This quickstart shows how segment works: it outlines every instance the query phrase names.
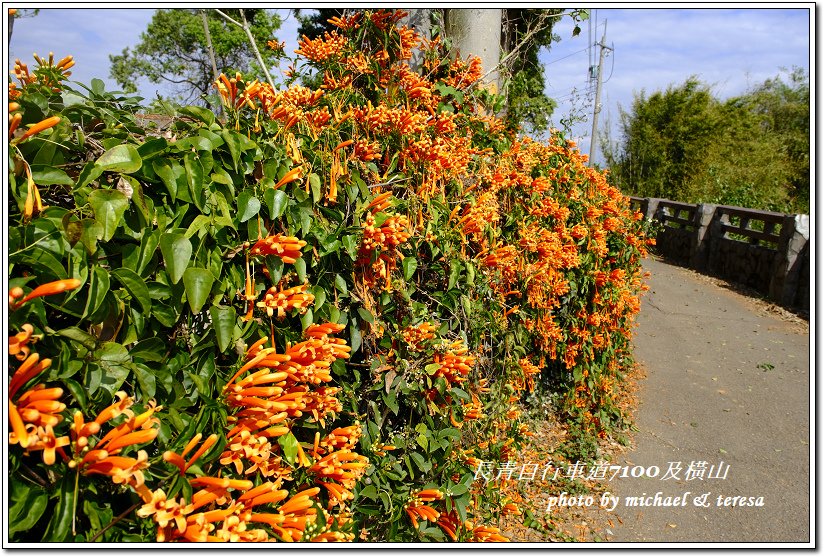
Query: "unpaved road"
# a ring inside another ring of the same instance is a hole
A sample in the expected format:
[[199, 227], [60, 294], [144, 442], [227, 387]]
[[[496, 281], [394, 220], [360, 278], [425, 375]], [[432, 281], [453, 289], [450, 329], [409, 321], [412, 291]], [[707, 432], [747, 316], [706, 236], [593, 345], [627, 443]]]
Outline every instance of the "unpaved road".
[[[609, 542], [709, 543], [748, 542], [812, 543], [813, 537], [810, 521], [811, 489], [811, 405], [809, 332], [803, 327], [762, 310], [750, 299], [699, 277], [687, 270], [651, 259], [644, 263], [650, 273], [650, 290], [644, 295], [635, 338], [635, 357], [645, 367], [647, 378], [641, 381], [633, 448], [617, 460], [627, 466], [627, 478], [616, 478], [608, 483], [620, 501], [614, 512]], [[717, 497], [763, 497], [763, 506], [725, 506]], [[655, 495], [661, 491], [660, 502], [691, 492], [676, 507], [656, 506]], [[627, 506], [626, 497], [644, 496], [649, 506]], [[711, 466], [715, 476], [728, 465], [726, 478], [708, 479]], [[706, 506], [697, 506], [694, 498], [707, 493]], [[696, 472], [687, 480], [690, 464]]]

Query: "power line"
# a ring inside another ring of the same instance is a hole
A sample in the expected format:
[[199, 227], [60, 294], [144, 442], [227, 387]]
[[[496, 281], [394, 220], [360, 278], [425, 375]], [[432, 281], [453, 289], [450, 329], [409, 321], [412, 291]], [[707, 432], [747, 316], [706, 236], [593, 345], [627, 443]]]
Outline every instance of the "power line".
[[572, 53], [550, 62], [548, 62], [543, 65], [547, 66], [555, 63], [570, 57], [576, 54], [589, 50], [592, 47], [587, 47], [585, 48], [580, 50]]

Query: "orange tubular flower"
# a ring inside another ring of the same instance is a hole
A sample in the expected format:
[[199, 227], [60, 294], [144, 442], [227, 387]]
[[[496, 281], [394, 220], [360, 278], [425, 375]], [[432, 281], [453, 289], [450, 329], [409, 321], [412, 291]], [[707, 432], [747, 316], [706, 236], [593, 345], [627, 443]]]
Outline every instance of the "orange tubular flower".
[[57, 294], [70, 290], [76, 289], [81, 285], [81, 281], [77, 279], [64, 279], [40, 285], [23, 298], [15, 303], [11, 304], [11, 309], [17, 309], [23, 304], [32, 299], [39, 297]]
[[18, 360], [22, 361], [26, 359], [31, 351], [28, 345], [32, 338], [32, 334], [34, 330], [32, 325], [27, 323], [27, 324], [22, 325], [22, 331], [13, 336], [9, 337], [9, 355], [15, 356]]
[[22, 120], [22, 113], [16, 113], [10, 118], [9, 129], [9, 139], [12, 139], [15, 132], [19, 126]]
[[509, 542], [510, 539], [502, 535], [497, 527], [489, 526], [478, 526], [472, 530], [472, 542]]
[[268, 315], [272, 317], [277, 310], [279, 320], [285, 317], [286, 311], [296, 309], [300, 313], [305, 313], [309, 306], [314, 300], [314, 295], [306, 292], [309, 284], [305, 284], [284, 290], [278, 290], [277, 286], [270, 288], [266, 293], [263, 301], [257, 303], [257, 306], [265, 308]]
[[287, 172], [275, 185], [273, 189], [277, 189], [286, 184], [296, 180], [300, 178], [302, 171], [302, 167], [295, 167]]
[[25, 361], [20, 365], [12, 377], [9, 386], [9, 399], [13, 399], [18, 390], [30, 380], [46, 369], [51, 363], [51, 359], [44, 359], [40, 362], [39, 354], [33, 353], [27, 357]]
[[222, 478], [208, 477], [204, 476], [190, 480], [191, 487], [218, 487], [224, 489], [234, 489], [242, 491], [246, 491], [250, 489], [254, 486], [253, 482], [249, 480], [239, 480], [227, 478]]
[[190, 441], [179, 455], [172, 451], [166, 451], [163, 456], [164, 460], [178, 467], [181, 475], [185, 474], [186, 470], [199, 458], [214, 445], [218, 438], [216, 434], [210, 435], [202, 444], [194, 454], [188, 461], [184, 460], [186, 456], [202, 438], [202, 434], [198, 433]]
[[33, 125], [22, 135], [18, 138], [11, 142], [14, 144], [19, 143], [38, 133], [56, 126], [62, 119], [58, 116], [52, 116]]
[[301, 249], [308, 244], [304, 241], [292, 236], [285, 236], [280, 233], [258, 240], [248, 253], [252, 256], [267, 255], [272, 255], [280, 257], [284, 263], [294, 264], [298, 258], [302, 256]]
[[418, 518], [432, 522], [437, 522], [440, 517], [440, 513], [428, 505], [422, 504], [415, 504], [413, 505], [407, 505], [404, 509], [409, 517], [414, 527], [418, 528]]

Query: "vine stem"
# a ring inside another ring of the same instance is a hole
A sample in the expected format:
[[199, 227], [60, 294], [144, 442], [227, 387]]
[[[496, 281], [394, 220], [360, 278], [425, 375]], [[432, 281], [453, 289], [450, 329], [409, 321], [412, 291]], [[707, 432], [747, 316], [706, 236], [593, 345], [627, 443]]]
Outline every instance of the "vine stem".
[[125, 511], [116, 517], [106, 526], [93, 536], [90, 540], [90, 542], [93, 542], [118, 522], [120, 521], [132, 512], [138, 507], [141, 506], [141, 503], [135, 503]]
[[72, 503], [73, 507], [72, 512], [72, 534], [76, 536], [77, 499], [78, 499], [79, 485], [80, 466], [76, 466], [76, 471], [73, 502]]

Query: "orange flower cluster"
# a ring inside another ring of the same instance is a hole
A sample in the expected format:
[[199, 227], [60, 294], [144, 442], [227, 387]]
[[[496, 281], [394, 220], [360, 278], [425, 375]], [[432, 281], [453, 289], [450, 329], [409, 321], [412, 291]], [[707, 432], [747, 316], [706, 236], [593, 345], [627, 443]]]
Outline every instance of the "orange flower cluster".
[[480, 243], [483, 239], [483, 235], [488, 225], [495, 227], [500, 218], [498, 200], [494, 192], [487, 190], [480, 194], [477, 200], [466, 208], [464, 215], [457, 223], [461, 228], [462, 235], [471, 237], [475, 241]]
[[305, 313], [309, 306], [314, 300], [314, 295], [307, 292], [308, 288], [308, 284], [305, 284], [286, 289], [283, 289], [277, 285], [272, 287], [266, 291], [263, 301], [257, 302], [257, 306], [265, 309], [270, 318], [276, 312], [279, 319], [284, 318], [287, 311], [295, 309], [301, 314]]
[[450, 75], [444, 79], [445, 83], [457, 89], [467, 87], [480, 79], [482, 75], [482, 64], [480, 58], [476, 56], [471, 56], [468, 61], [458, 58], [453, 61], [449, 69]]
[[[52, 429], [64, 419], [60, 413], [66, 409], [65, 404], [59, 401], [63, 394], [62, 388], [47, 388], [45, 384], [37, 384], [17, 397], [18, 393], [33, 379], [37, 377], [51, 365], [51, 359], [45, 358], [41, 360], [39, 354], [31, 351], [30, 345], [39, 338], [33, 335], [34, 327], [30, 324], [24, 324], [21, 331], [9, 338], [9, 354], [22, 363], [10, 378], [8, 394], [10, 433], [9, 440], [10, 444], [18, 444], [28, 451], [42, 450], [44, 462], [48, 465], [55, 463], [55, 451], [69, 442], [67, 437], [56, 438]], [[80, 287], [80, 281], [76, 279], [64, 279], [38, 286], [25, 296], [21, 287], [14, 287], [9, 292], [9, 308], [13, 311], [34, 298], [60, 293]]]
[[[239, 71], [234, 78], [228, 78], [225, 74], [221, 74], [215, 83], [224, 106], [236, 110], [246, 106], [252, 109], [256, 108], [255, 100], [264, 87], [259, 81], [255, 80], [248, 83], [244, 82]], [[240, 83], [241, 87], [237, 87]]]
[[310, 39], [304, 34], [298, 42], [299, 47], [294, 53], [300, 55], [314, 62], [323, 62], [331, 58], [336, 58], [341, 57], [350, 40], [347, 37], [339, 35], [336, 30], [331, 32], [325, 32], [323, 37], [319, 37], [315, 39]]
[[57, 92], [61, 90], [61, 81], [70, 77], [72, 72], [68, 70], [75, 65], [72, 55], [63, 58], [55, 64], [54, 61], [54, 54], [50, 51], [48, 59], [44, 59], [35, 54], [33, 56], [37, 62], [39, 67], [32, 74], [26, 64], [15, 58], [13, 72], [22, 87], [32, 84], [39, 83]]
[[[356, 263], [364, 269], [363, 276], [364, 283], [368, 286], [374, 286], [380, 278], [384, 280], [386, 290], [391, 290], [391, 273], [397, 266], [397, 260], [401, 255], [396, 249], [410, 238], [408, 217], [395, 215], [387, 217], [380, 226], [376, 226], [375, 211], [367, 214], [363, 227], [364, 235], [360, 246]], [[372, 205], [373, 209], [382, 205]], [[385, 196], [382, 202], [387, 200]]]
[[447, 385], [447, 389], [451, 387], [453, 383], [462, 383], [468, 379], [468, 375], [472, 368], [475, 362], [475, 357], [467, 354], [469, 350], [465, 345], [462, 340], [457, 340], [450, 343], [441, 351], [436, 351], [433, 363], [438, 364], [439, 368], [433, 373], [434, 377], [443, 377], [446, 381]]
[[428, 346], [435, 337], [435, 333], [438, 327], [428, 322], [424, 322], [417, 325], [405, 327], [401, 332], [402, 337], [412, 351], [422, 351]]
[[251, 248], [249, 252], [250, 256], [278, 256], [284, 263], [293, 264], [302, 255], [301, 250], [306, 245], [305, 241], [292, 236], [285, 236], [281, 234], [275, 234], [258, 240]]
[[[149, 467], [148, 455], [145, 450], [139, 450], [137, 458], [120, 456], [121, 452], [127, 447], [148, 443], [157, 437], [160, 421], [152, 415], [159, 409], [152, 401], [142, 413], [137, 415], [131, 410], [134, 400], [123, 391], [116, 393], [117, 400], [98, 415], [93, 422], [85, 423], [80, 412], [75, 413], [73, 426], [71, 432], [75, 449], [75, 457], [69, 464], [70, 468], [76, 466], [86, 475], [97, 474], [109, 476], [115, 484], [131, 485], [140, 495], [149, 489], [145, 487], [143, 470]], [[126, 420], [115, 426], [105, 435], [92, 445], [90, 436], [100, 431], [101, 426], [125, 414]]]
[[418, 519], [433, 522], [437, 522], [442, 514], [425, 503], [442, 500], [444, 495], [439, 489], [428, 489], [415, 492], [411, 494], [404, 508], [411, 521], [414, 528], [418, 529]]

